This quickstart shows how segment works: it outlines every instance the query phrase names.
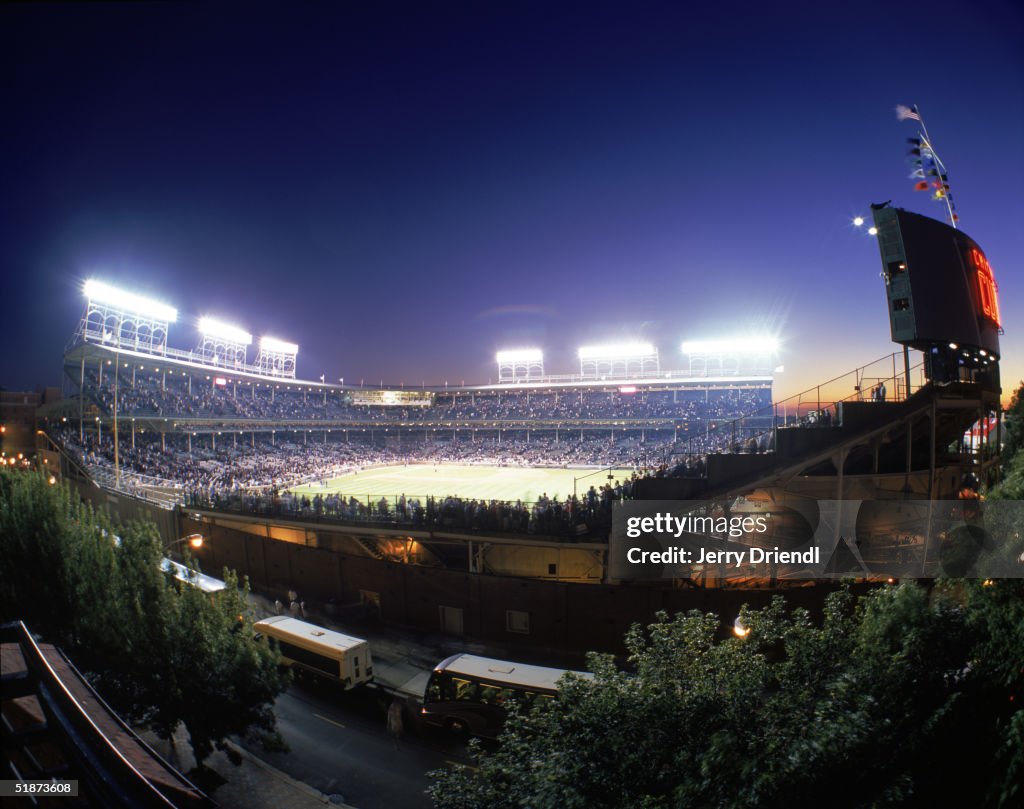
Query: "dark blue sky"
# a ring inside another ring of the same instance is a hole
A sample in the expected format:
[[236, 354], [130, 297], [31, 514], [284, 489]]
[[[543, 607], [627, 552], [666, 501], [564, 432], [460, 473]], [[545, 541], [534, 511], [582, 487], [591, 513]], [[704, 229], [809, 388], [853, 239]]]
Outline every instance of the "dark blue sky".
[[1024, 378], [1024, 226], [1024, 13], [1016, 2], [904, 4], [738, 4], [493, 5], [119, 3], [0, 6], [4, 93], [0, 243], [6, 331], [0, 385], [16, 389], [59, 382], [61, 351], [82, 313], [81, 280], [92, 276], [157, 297], [180, 309], [170, 344], [187, 349], [195, 342], [194, 318], [207, 313], [300, 344], [299, 376], [399, 382], [483, 381], [494, 375], [493, 354], [499, 347], [541, 346], [550, 372], [573, 371], [577, 345], [624, 337], [648, 338], [660, 347], [663, 368], [676, 367], [680, 341], [769, 328], [785, 343], [778, 393], [789, 393], [891, 351], [877, 247], [848, 223], [881, 199], [941, 219], [942, 208], [912, 190], [903, 153], [915, 126], [895, 120], [894, 105], [918, 103], [947, 166], [965, 230], [986, 249], [1002, 293], [1004, 386]]

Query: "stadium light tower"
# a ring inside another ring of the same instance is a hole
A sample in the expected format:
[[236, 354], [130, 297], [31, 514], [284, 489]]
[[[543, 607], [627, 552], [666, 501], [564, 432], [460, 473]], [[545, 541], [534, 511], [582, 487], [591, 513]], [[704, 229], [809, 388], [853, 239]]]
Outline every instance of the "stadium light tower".
[[498, 382], [513, 382], [534, 380], [542, 378], [544, 374], [543, 353], [541, 349], [531, 348], [498, 351], [496, 355], [496, 360], [498, 367]]
[[198, 328], [200, 339], [195, 353], [205, 362], [236, 369], [245, 368], [247, 348], [252, 342], [252, 335], [240, 328], [205, 316], [200, 319]]
[[658, 349], [649, 343], [635, 343], [608, 344], [582, 347], [578, 349], [581, 376], [591, 378], [621, 375], [625, 377], [646, 375], [659, 373], [660, 367]]
[[743, 374], [769, 375], [775, 366], [774, 360], [779, 353], [779, 341], [770, 335], [755, 336], [715, 340], [686, 341], [681, 344], [681, 352], [689, 358], [689, 369], [692, 374], [733, 376]]
[[77, 336], [84, 342], [93, 342], [119, 349], [126, 349], [161, 354], [166, 353], [168, 328], [170, 323], [177, 322], [177, 312], [175, 308], [157, 301], [119, 289], [91, 278], [83, 284], [83, 293], [88, 303]]
[[296, 358], [298, 351], [298, 345], [270, 337], [265, 336], [260, 338], [260, 348], [256, 363], [261, 373], [270, 376], [289, 378], [296, 378]]

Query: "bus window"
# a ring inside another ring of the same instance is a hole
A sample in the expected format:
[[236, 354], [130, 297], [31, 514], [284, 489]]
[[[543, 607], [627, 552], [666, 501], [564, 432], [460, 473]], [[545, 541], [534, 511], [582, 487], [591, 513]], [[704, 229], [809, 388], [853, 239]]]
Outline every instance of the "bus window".
[[455, 699], [461, 701], [476, 701], [478, 698], [479, 684], [473, 681], [455, 677], [452, 677], [451, 681], [455, 690]]
[[498, 704], [497, 698], [500, 690], [496, 687], [487, 685], [483, 685], [480, 690], [479, 701], [489, 705]]
[[432, 673], [429, 679], [426, 691], [425, 702], [440, 702], [442, 699], [442, 692], [440, 679], [436, 673]]

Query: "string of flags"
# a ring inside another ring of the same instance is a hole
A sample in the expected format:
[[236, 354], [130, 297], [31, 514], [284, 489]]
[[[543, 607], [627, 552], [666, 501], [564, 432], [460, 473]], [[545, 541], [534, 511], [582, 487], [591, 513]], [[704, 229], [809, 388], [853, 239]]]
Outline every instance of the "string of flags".
[[898, 121], [911, 120], [920, 123], [921, 129], [916, 137], [907, 139], [910, 146], [908, 161], [912, 169], [909, 178], [915, 181], [914, 191], [929, 192], [933, 201], [941, 202], [946, 205], [949, 221], [956, 228], [959, 221], [949, 183], [946, 169], [936, 153], [927, 133], [922, 117], [916, 105], [909, 106], [897, 105], [896, 110]]

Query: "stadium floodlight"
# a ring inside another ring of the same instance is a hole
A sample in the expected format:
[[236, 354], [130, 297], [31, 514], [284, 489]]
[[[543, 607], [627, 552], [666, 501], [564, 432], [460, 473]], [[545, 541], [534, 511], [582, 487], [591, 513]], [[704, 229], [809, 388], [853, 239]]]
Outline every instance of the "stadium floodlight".
[[585, 360], [643, 357], [651, 356], [657, 353], [653, 345], [646, 343], [633, 343], [610, 344], [595, 346], [586, 346], [578, 348], [578, 359]]
[[83, 293], [89, 301], [103, 304], [166, 323], [177, 322], [177, 310], [170, 306], [139, 295], [116, 288], [102, 282], [91, 279], [85, 282], [83, 286]]
[[500, 364], [534, 363], [543, 361], [543, 351], [540, 349], [531, 348], [529, 349], [523, 349], [503, 350], [496, 353], [496, 362]]
[[215, 338], [247, 346], [252, 344], [252, 335], [238, 327], [224, 323], [209, 317], [204, 316], [200, 318], [198, 330], [203, 336]]
[[776, 354], [779, 349], [779, 341], [774, 337], [767, 335], [742, 338], [683, 342], [681, 346], [682, 353], [687, 355], [700, 354]]
[[298, 345], [271, 337], [264, 336], [260, 338], [260, 348], [262, 351], [293, 355], [298, 353]]

